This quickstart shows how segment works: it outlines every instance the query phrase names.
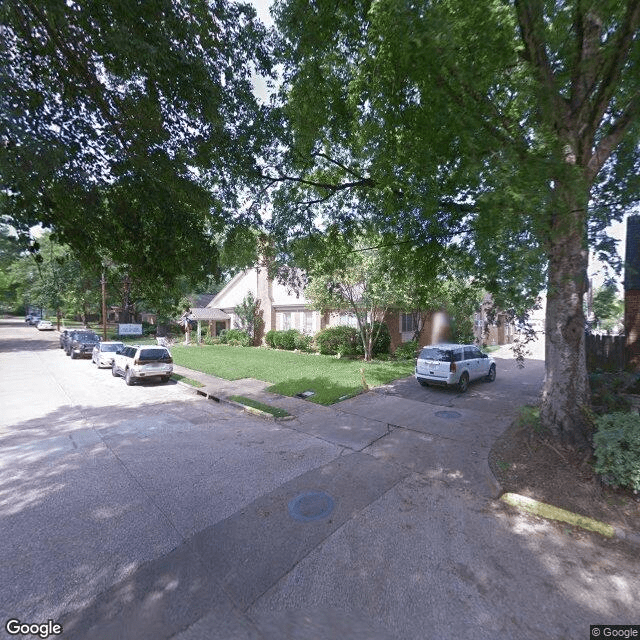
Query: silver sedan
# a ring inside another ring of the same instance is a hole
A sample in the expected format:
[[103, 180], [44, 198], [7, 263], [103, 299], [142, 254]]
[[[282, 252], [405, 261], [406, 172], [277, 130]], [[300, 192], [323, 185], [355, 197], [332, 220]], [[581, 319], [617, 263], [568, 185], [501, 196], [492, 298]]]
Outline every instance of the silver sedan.
[[97, 344], [94, 348], [92, 354], [92, 362], [97, 365], [98, 368], [105, 367], [111, 367], [115, 353], [124, 348], [124, 344], [122, 342], [114, 341], [105, 341]]

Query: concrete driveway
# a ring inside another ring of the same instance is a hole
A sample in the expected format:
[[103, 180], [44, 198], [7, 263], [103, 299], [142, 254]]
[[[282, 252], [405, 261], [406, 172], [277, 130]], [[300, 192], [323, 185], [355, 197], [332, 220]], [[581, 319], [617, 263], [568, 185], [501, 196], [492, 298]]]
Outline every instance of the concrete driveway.
[[[372, 393], [344, 407], [315, 407], [306, 402], [295, 421], [280, 423], [259, 419], [193, 395], [177, 384], [132, 387], [83, 361], [72, 361], [35, 331], [6, 321], [0, 322], [1, 413], [0, 418], [0, 621], [61, 622], [66, 639], [311, 639], [562, 638], [588, 638], [589, 623], [638, 623], [637, 594], [640, 590], [640, 562], [618, 542], [595, 546], [589, 536], [575, 538], [546, 523], [508, 513], [484, 495], [467, 461], [458, 465], [440, 462], [436, 453], [446, 440], [483, 445], [492, 436], [473, 434], [465, 419], [474, 417], [491, 424], [490, 414], [470, 407], [437, 405], [413, 400], [412, 406], [423, 407], [424, 416], [402, 427], [402, 408], [368, 417], [376, 402], [402, 402], [397, 396]], [[440, 410], [461, 412], [465, 420], [435, 416]]]
[[355, 451], [363, 452], [378, 459], [490, 498], [497, 496], [500, 490], [488, 465], [488, 454], [497, 437], [502, 434], [525, 404], [534, 404], [538, 401], [544, 374], [544, 361], [532, 358], [527, 359], [521, 368], [505, 348], [496, 359], [497, 375], [495, 382], [474, 381], [464, 394], [454, 389], [420, 386], [413, 377], [396, 381], [329, 407], [323, 407], [295, 399], [279, 397], [264, 392], [253, 394], [256, 398], [286, 409], [296, 416], [290, 427]]

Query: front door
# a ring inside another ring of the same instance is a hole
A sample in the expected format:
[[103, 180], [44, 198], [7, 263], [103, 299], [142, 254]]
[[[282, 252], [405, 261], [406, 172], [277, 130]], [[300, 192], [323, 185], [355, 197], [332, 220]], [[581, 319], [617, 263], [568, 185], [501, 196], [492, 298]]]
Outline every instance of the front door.
[[222, 330], [223, 331], [226, 327], [226, 322], [224, 321], [216, 321], [215, 326], [215, 336], [218, 336]]

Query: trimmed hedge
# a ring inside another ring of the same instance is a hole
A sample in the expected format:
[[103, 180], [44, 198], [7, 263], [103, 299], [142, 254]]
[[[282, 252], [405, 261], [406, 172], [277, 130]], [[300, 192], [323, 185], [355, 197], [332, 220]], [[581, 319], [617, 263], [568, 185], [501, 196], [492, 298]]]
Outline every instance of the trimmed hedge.
[[265, 342], [268, 346], [272, 348], [276, 348], [275, 342], [276, 340], [276, 334], [279, 333], [275, 330], [270, 330], [265, 334], [264, 338]]
[[233, 346], [240, 346], [247, 347], [252, 345], [252, 339], [247, 332], [237, 329], [222, 330], [218, 336], [221, 344], [227, 344]]
[[301, 333], [295, 329], [290, 329], [281, 331], [271, 330], [265, 334], [265, 342], [272, 348], [276, 348], [291, 351], [297, 349], [304, 351], [311, 351], [312, 338]]
[[[315, 339], [321, 354], [329, 355], [354, 356], [364, 356], [364, 349], [359, 329], [351, 327], [339, 325], [341, 326], [330, 327], [321, 331], [317, 334]], [[373, 328], [374, 332], [380, 327], [379, 333], [372, 346], [372, 357], [389, 353], [391, 338], [387, 324], [376, 322]]]
[[343, 356], [354, 355], [358, 355], [358, 345], [362, 353], [362, 346], [359, 332], [355, 328], [347, 326], [337, 326], [324, 329], [317, 333], [315, 339], [320, 353], [324, 355], [335, 355], [339, 354]]
[[301, 351], [309, 352], [313, 351], [313, 340], [312, 336], [303, 334], [299, 334], [295, 340], [295, 348]]
[[295, 329], [290, 329], [277, 332], [274, 340], [276, 347], [285, 350], [293, 351], [296, 347], [296, 338], [301, 334]]

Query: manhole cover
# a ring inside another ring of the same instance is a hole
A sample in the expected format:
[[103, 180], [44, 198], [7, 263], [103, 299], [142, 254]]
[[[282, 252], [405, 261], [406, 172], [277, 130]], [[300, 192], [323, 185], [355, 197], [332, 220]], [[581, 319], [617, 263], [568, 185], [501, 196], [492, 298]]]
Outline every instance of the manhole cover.
[[333, 498], [324, 492], [318, 491], [302, 493], [288, 502], [288, 510], [291, 517], [299, 521], [308, 522], [318, 520], [327, 516], [333, 511], [335, 504]]
[[456, 411], [439, 411], [434, 414], [438, 417], [446, 419], [453, 419], [460, 418], [462, 414]]

